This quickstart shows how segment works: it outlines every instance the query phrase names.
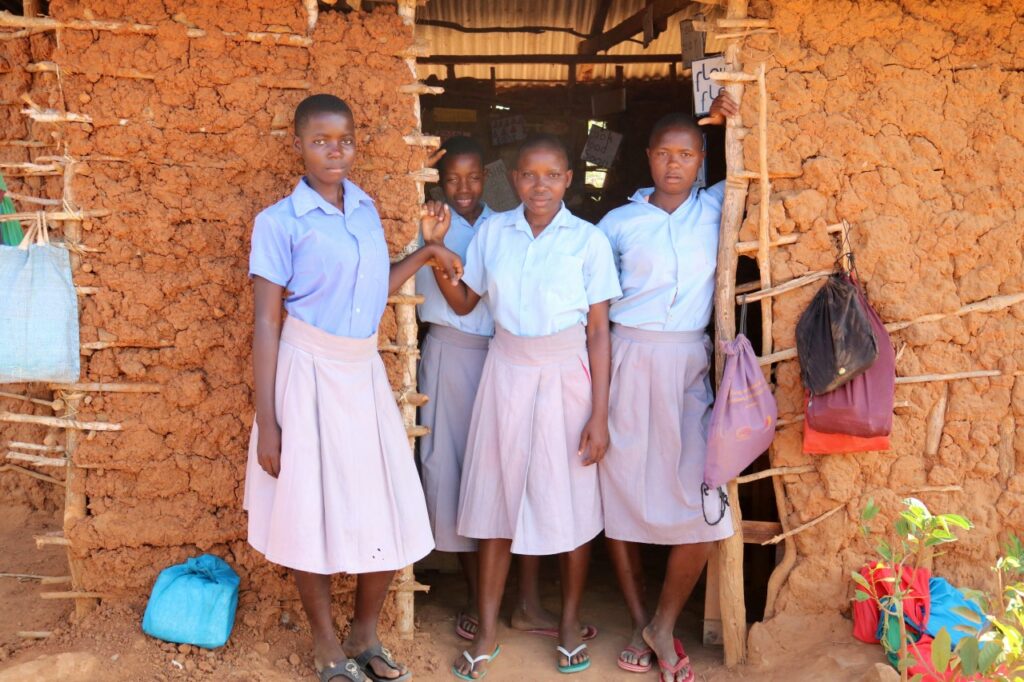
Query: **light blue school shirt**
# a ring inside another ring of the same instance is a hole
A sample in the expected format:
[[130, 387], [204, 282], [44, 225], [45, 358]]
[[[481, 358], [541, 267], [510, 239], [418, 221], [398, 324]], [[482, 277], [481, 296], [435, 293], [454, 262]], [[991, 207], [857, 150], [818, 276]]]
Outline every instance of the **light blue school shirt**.
[[720, 182], [705, 190], [694, 187], [689, 197], [671, 214], [648, 202], [655, 188], [644, 188], [637, 191], [626, 205], [610, 211], [597, 226], [609, 239], [619, 272], [623, 295], [610, 306], [610, 319], [615, 323], [640, 329], [670, 332], [703, 330], [709, 323], [712, 311], [724, 182]]
[[390, 261], [382, 224], [372, 200], [364, 191], [347, 179], [343, 183], [344, 213], [329, 203], [307, 184], [303, 177], [297, 184], [292, 194], [257, 214], [253, 229], [249, 271], [250, 276], [260, 276], [293, 292], [284, 301], [288, 314], [331, 334], [354, 338], [368, 338], [376, 332], [386, 304], [390, 266]]
[[[469, 334], [484, 336], [492, 336], [494, 332], [493, 319], [486, 305], [479, 305], [467, 315], [461, 317], [453, 311], [447, 303], [438, 287], [431, 267], [425, 266], [416, 273], [416, 292], [424, 296], [424, 303], [417, 306], [421, 321], [447, 326]], [[485, 203], [481, 213], [473, 225], [452, 209], [451, 225], [444, 239], [444, 245], [459, 256], [465, 264], [468, 245], [478, 229], [493, 212]]]
[[608, 240], [594, 225], [573, 215], [563, 204], [551, 223], [535, 238], [525, 217], [523, 205], [512, 210], [494, 214], [482, 224], [468, 247], [463, 282], [482, 297], [497, 324], [512, 334], [530, 337], [550, 335], [585, 322], [590, 305], [618, 297], [621, 293], [614, 261]]

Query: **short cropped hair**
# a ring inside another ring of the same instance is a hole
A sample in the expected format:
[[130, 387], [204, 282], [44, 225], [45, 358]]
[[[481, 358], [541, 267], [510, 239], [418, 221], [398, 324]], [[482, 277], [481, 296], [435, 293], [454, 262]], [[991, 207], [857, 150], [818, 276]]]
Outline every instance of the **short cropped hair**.
[[703, 147], [703, 132], [691, 116], [677, 112], [673, 112], [663, 116], [656, 121], [650, 132], [647, 146], [652, 147], [658, 138], [665, 132], [669, 130], [686, 130], [694, 133], [701, 139]]
[[294, 130], [296, 135], [300, 135], [302, 130], [310, 118], [319, 114], [339, 114], [347, 117], [354, 122], [353, 112], [346, 102], [334, 95], [321, 93], [309, 96], [302, 100], [295, 109], [294, 118]]
[[443, 175], [446, 169], [448, 162], [458, 156], [466, 155], [475, 156], [479, 159], [482, 167], [484, 162], [484, 152], [482, 146], [474, 139], [467, 136], [455, 136], [446, 140], [441, 147], [446, 153], [441, 158], [438, 164], [438, 170]]
[[516, 159], [517, 166], [519, 161], [527, 152], [537, 149], [545, 149], [553, 151], [561, 155], [565, 159], [567, 167], [571, 167], [568, 148], [560, 138], [554, 135], [546, 133], [539, 133], [530, 136], [519, 146]]

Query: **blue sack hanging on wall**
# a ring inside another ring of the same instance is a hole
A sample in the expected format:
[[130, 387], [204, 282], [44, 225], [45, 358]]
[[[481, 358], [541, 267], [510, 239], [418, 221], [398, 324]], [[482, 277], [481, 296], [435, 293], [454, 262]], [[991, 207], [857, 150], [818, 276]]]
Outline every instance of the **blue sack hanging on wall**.
[[233, 625], [238, 601], [239, 577], [225, 561], [213, 555], [205, 554], [197, 558], [190, 558], [185, 563], [168, 567], [159, 574], [150, 596], [143, 619], [142, 628], [147, 635], [169, 642], [188, 644], [210, 649], [222, 646], [228, 641]]

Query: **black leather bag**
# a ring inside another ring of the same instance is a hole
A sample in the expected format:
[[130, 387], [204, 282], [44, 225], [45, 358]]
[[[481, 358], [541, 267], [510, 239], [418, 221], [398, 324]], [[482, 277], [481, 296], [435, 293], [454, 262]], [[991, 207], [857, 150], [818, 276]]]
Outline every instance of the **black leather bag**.
[[834, 273], [817, 293], [799, 320], [797, 327], [797, 347], [803, 383], [812, 394], [819, 395], [829, 392], [848, 382], [869, 368], [878, 356], [879, 352], [868, 315], [858, 294], [858, 287], [848, 274]]

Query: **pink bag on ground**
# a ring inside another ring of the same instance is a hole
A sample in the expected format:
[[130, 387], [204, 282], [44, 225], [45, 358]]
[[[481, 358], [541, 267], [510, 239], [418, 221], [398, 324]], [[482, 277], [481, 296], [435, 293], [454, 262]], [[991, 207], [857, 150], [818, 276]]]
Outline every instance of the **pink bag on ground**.
[[877, 358], [869, 368], [847, 383], [825, 394], [810, 396], [806, 411], [806, 421], [816, 432], [851, 435], [868, 438], [889, 435], [892, 427], [895, 385], [895, 354], [890, 337], [881, 319], [868, 302], [858, 282], [850, 278], [857, 287], [857, 295], [867, 316], [875, 339], [878, 352]]
[[774, 437], [777, 418], [777, 404], [748, 339], [745, 335], [745, 304], [741, 314], [741, 333], [732, 341], [721, 343], [726, 357], [723, 376], [711, 415], [703, 482], [710, 488], [715, 488], [728, 482], [738, 475], [768, 448]]

